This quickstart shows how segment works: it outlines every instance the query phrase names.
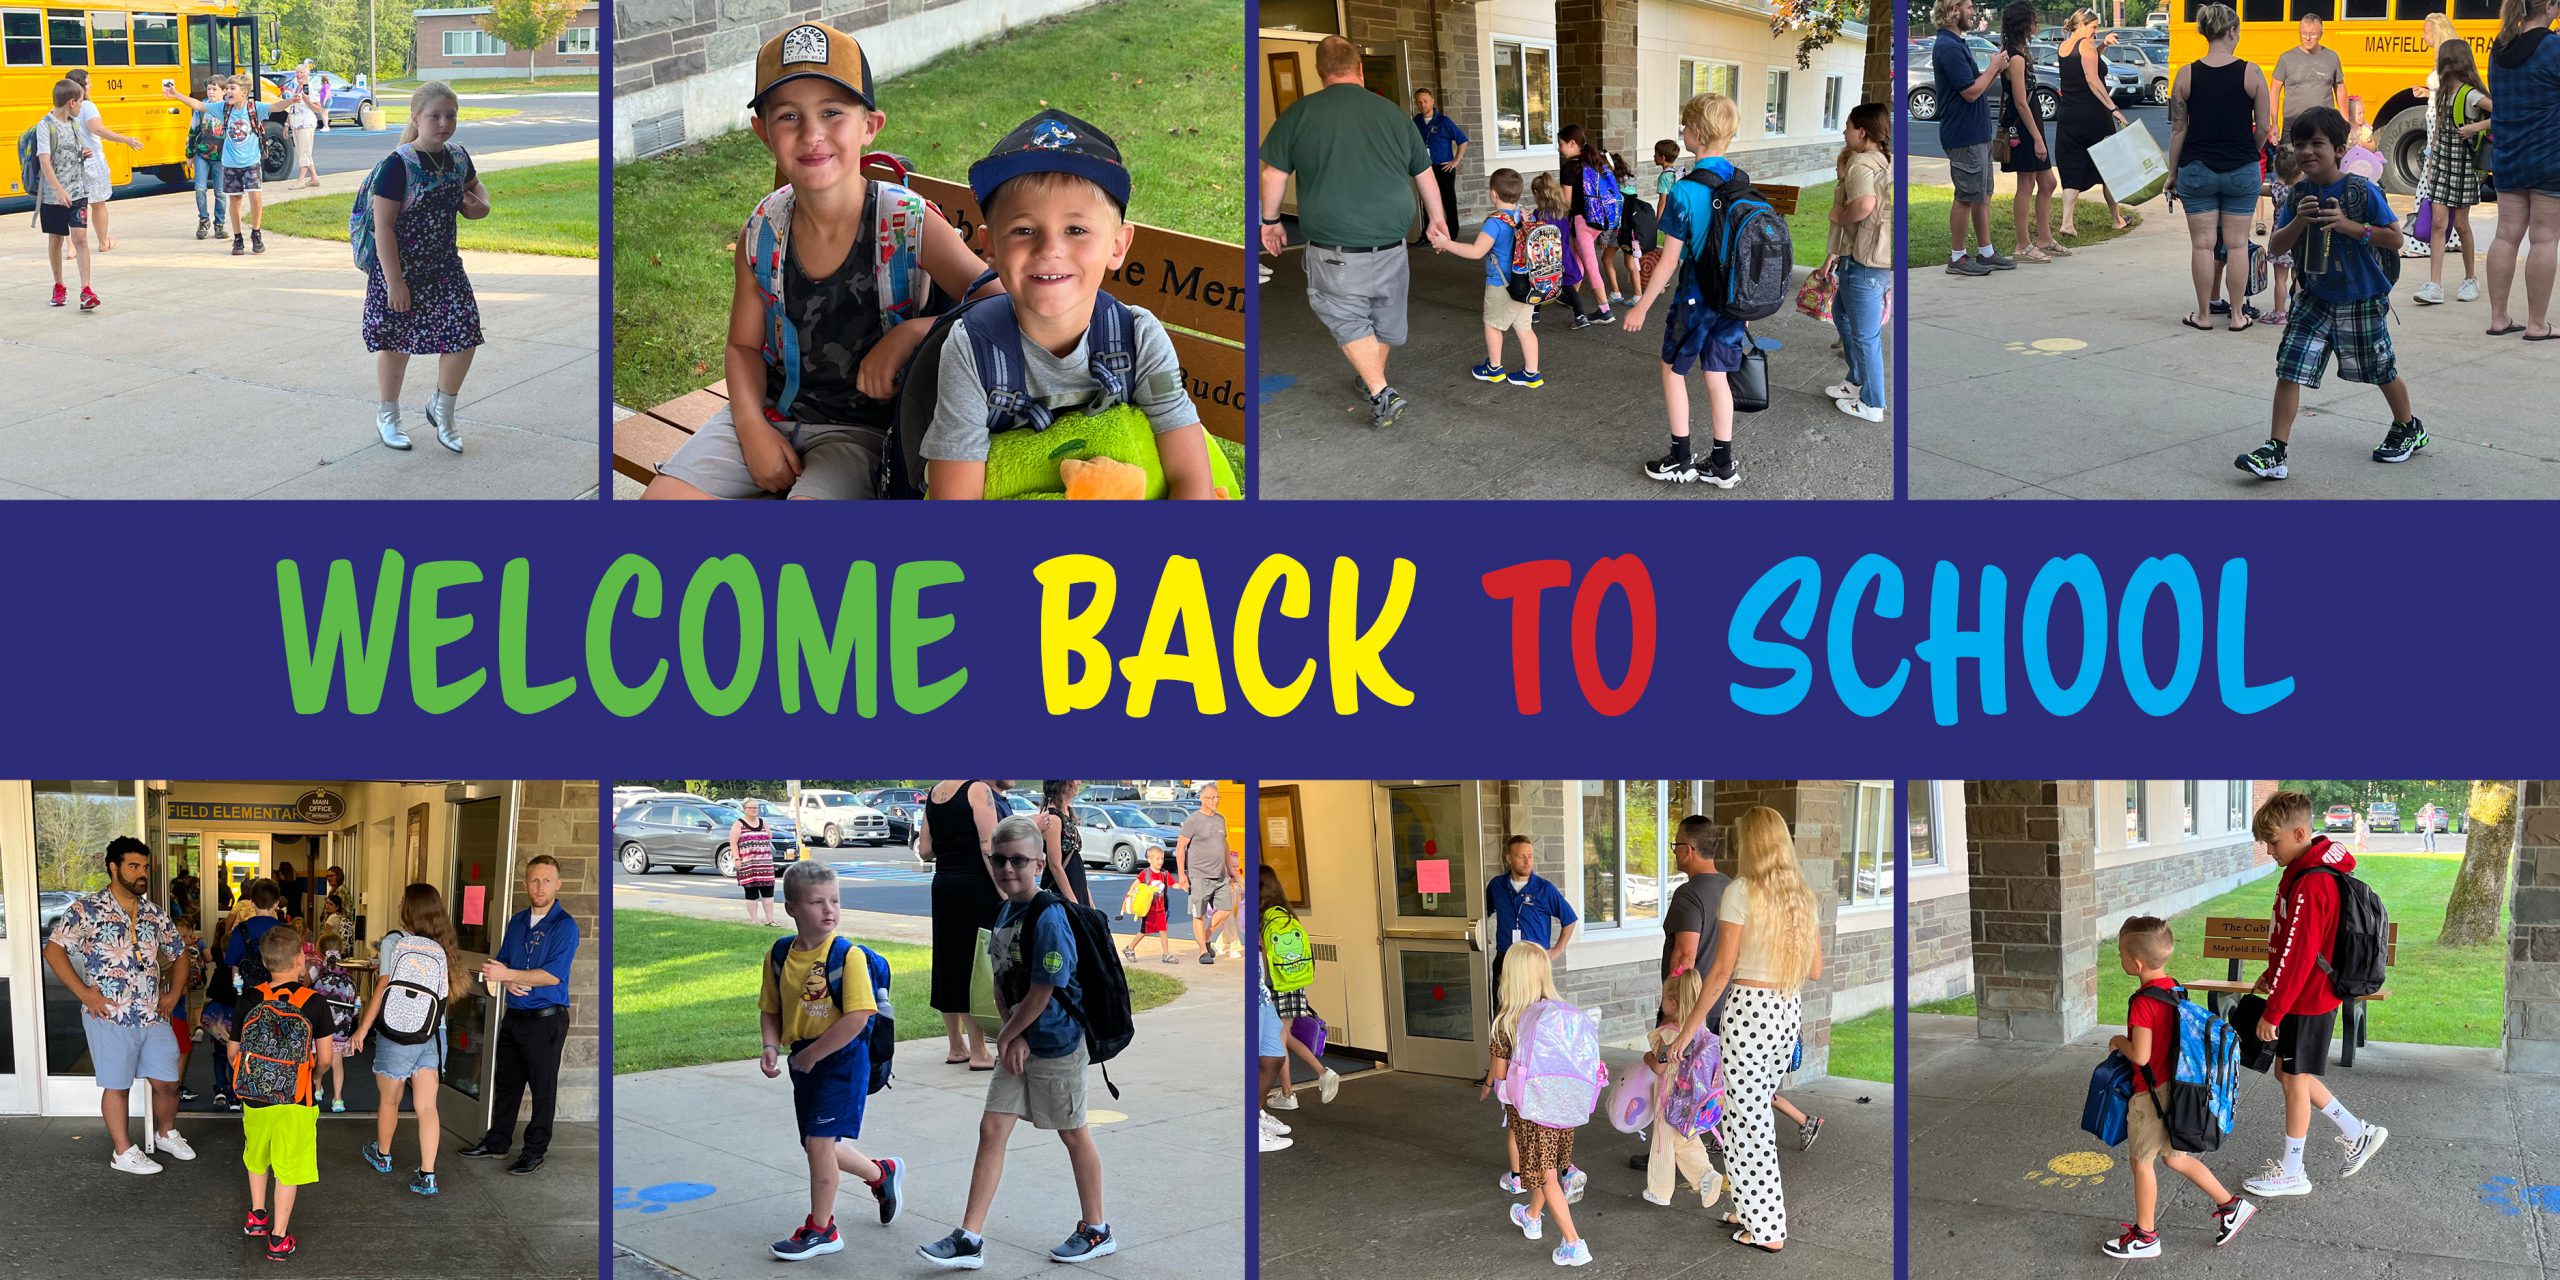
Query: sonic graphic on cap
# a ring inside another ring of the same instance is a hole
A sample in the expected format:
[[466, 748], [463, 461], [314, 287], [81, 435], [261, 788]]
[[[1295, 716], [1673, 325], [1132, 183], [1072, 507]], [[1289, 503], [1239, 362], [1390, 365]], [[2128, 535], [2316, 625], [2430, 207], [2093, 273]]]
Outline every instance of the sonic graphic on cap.
[[1015, 128], [969, 171], [971, 191], [983, 206], [996, 189], [1011, 179], [1042, 172], [1069, 174], [1095, 183], [1125, 211], [1130, 191], [1130, 178], [1114, 141], [1095, 126], [1063, 111], [1046, 109]]

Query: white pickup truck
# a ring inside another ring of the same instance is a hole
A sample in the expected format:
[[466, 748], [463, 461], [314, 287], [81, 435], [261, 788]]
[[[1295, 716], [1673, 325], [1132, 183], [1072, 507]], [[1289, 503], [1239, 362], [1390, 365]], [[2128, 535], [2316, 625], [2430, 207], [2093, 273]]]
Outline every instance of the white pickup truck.
[[803, 843], [815, 847], [844, 847], [850, 844], [883, 845], [893, 841], [887, 816], [879, 810], [860, 803], [851, 792], [836, 790], [805, 790], [800, 793], [792, 815]]

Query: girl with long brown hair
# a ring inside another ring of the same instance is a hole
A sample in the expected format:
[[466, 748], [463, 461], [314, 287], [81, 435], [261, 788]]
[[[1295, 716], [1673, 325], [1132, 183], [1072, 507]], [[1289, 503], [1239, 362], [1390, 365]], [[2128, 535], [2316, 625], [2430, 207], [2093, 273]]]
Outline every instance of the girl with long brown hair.
[[[402, 928], [385, 935], [378, 952], [379, 969], [374, 988], [349, 1042], [354, 1053], [362, 1053], [382, 1014], [387, 994], [395, 984], [422, 986], [442, 1003], [465, 985], [457, 934], [439, 890], [427, 883], [411, 883], [403, 892], [399, 911]], [[403, 1087], [409, 1087], [416, 1116], [420, 1159], [409, 1189], [420, 1195], [438, 1194], [435, 1167], [440, 1131], [437, 1111], [439, 1074], [445, 1062], [445, 1021], [440, 1012], [421, 1043], [409, 1044], [386, 1038], [375, 1039], [373, 1068], [380, 1094], [375, 1140], [366, 1145], [361, 1155], [376, 1173], [390, 1173]]]
[[2428, 235], [2429, 279], [2412, 297], [2420, 305], [2436, 305], [2445, 301], [2441, 286], [2448, 230], [2459, 230], [2464, 269], [2456, 300], [2469, 302], [2478, 296], [2474, 234], [2470, 210], [2481, 200], [2483, 184], [2477, 157], [2477, 135], [2489, 128], [2490, 98], [2468, 41], [2447, 38], [2437, 44], [2432, 80], [2435, 86], [2429, 108], [2429, 143], [2418, 193], [2433, 206]]

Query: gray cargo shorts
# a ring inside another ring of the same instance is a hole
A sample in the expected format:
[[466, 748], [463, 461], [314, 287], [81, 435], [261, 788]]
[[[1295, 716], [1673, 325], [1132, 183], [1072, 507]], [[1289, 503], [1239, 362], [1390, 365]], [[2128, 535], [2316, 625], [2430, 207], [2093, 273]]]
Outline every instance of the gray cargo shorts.
[[818, 424], [786, 420], [775, 424], [801, 457], [801, 475], [786, 494], [759, 489], [745, 462], [730, 409], [723, 408], [657, 470], [718, 498], [741, 499], [776, 498], [863, 499], [876, 498], [889, 433], [873, 427]]
[[1338, 346], [1371, 337], [1389, 346], [1403, 345], [1407, 336], [1407, 309], [1410, 274], [1406, 246], [1400, 245], [1356, 253], [1310, 245], [1304, 251], [1310, 306]]
[[1993, 192], [1993, 175], [1990, 142], [1948, 149], [1947, 154], [1957, 204], [1986, 204]]

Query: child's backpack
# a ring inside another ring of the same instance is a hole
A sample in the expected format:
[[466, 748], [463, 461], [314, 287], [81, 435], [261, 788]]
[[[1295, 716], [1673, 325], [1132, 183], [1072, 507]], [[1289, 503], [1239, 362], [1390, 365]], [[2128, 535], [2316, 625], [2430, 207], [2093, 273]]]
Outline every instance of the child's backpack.
[[1672, 1130], [1683, 1137], [1695, 1137], [1719, 1124], [1724, 1113], [1725, 1083], [1722, 1067], [1720, 1039], [1702, 1026], [1691, 1042], [1689, 1055], [1673, 1064], [1674, 1072], [1662, 1113]]
[[[278, 922], [270, 917], [255, 917], [239, 926], [232, 935], [242, 940], [242, 957], [232, 968], [234, 1003], [239, 1004], [252, 997], [258, 988], [272, 983], [272, 975], [264, 960], [260, 946], [266, 933], [276, 927]], [[265, 921], [265, 928], [253, 928], [259, 921]]]
[[1787, 223], [1737, 166], [1730, 178], [1719, 180], [1702, 164], [1681, 180], [1704, 185], [1712, 192], [1704, 245], [1694, 246], [1692, 271], [1702, 300], [1725, 315], [1746, 322], [1775, 314], [1787, 301], [1793, 263], [1792, 238]]
[[[1128, 1045], [1135, 1034], [1131, 998], [1116, 939], [1111, 935], [1109, 918], [1101, 911], [1062, 899], [1052, 891], [1042, 890], [1031, 902], [1022, 924], [1027, 929], [1037, 913], [1052, 909], [1062, 912], [1078, 953], [1074, 984], [1080, 996], [1071, 1000], [1060, 987], [1053, 997], [1084, 1030], [1089, 1063], [1096, 1065], [1106, 1064]], [[1009, 1006], [1027, 995], [1028, 974], [1019, 974], [1004, 995]], [[1106, 1067], [1103, 1072], [1106, 1087], [1115, 1100], [1121, 1095], [1110, 1081]]]
[[1658, 248], [1658, 214], [1653, 205], [1641, 199], [1629, 199], [1624, 202], [1622, 242], [1632, 251], [1640, 253], [1651, 252]]
[[1619, 224], [1624, 202], [1622, 193], [1613, 172], [1604, 157], [1595, 162], [1587, 162], [1582, 169], [1581, 184], [1586, 211], [1585, 220], [1593, 229], [1604, 233], [1613, 232]]
[[[350, 210], [348, 229], [353, 265], [360, 271], [368, 271], [376, 267], [377, 249], [373, 205], [374, 170], [369, 170], [360, 183]], [[407, 175], [402, 208], [411, 207], [428, 192], [435, 180], [413, 143], [397, 146], [393, 154], [401, 158]], [[447, 150], [455, 159], [449, 173], [456, 177], [471, 170], [468, 151], [458, 145], [449, 145]]]
[[[891, 986], [893, 973], [886, 959], [867, 946], [860, 946], [877, 1008], [865, 1029], [863, 1042], [869, 1056], [866, 1095], [891, 1087], [892, 1063], [897, 1040]], [[839, 936], [833, 938], [823, 969], [828, 991], [840, 1013], [845, 1008], [843, 994], [844, 972], [852, 950], [859, 945]], [[793, 938], [787, 936], [777, 939], [767, 958], [778, 983], [780, 972]]]
[[[2381, 204], [2387, 210], [2378, 188], [2367, 178], [2350, 174], [2341, 203], [2347, 216], [2367, 225], [2374, 205]], [[2401, 259], [2397, 253], [2385, 253], [2375, 247], [2359, 244], [2352, 246], [2353, 251], [2369, 253], [2377, 262], [2388, 286], [2396, 288], [2401, 275]], [[2340, 244], [2339, 249], [2347, 249], [2348, 245]]]
[[42, 162], [36, 149], [38, 130], [44, 128], [44, 120], [41, 116], [36, 124], [30, 127], [19, 136], [17, 151], [21, 188], [28, 198], [42, 202], [43, 178], [40, 166]]
[[439, 945], [428, 939], [396, 932], [386, 939], [380, 973], [382, 985], [381, 1004], [376, 1026], [382, 1039], [411, 1046], [428, 1043], [434, 1038], [442, 1022], [449, 983], [448, 961]]
[[316, 994], [307, 986], [284, 992], [266, 984], [253, 989], [258, 1002], [239, 1020], [237, 1034], [240, 1049], [232, 1094], [242, 1103], [256, 1105], [309, 1105], [312, 1101], [311, 1083], [312, 1031], [301, 1010]]
[[[2487, 117], [2485, 113], [2477, 113], [2475, 109], [2479, 94], [2468, 83], [2456, 87], [2451, 119], [2457, 127]], [[2475, 134], [2467, 145], [2473, 165], [2484, 177], [2492, 173], [2490, 162], [2492, 127]]]
[[1122, 905], [1122, 914], [1143, 921], [1150, 913], [1159, 891], [1157, 885], [1143, 876], [1131, 882]]
[[2093, 1073], [2084, 1105], [2080, 1127], [2104, 1145], [2115, 1146], [2126, 1138], [2128, 1101], [2136, 1078], [2133, 1066], [2122, 1053], [2111, 1051]]
[[1285, 909], [1275, 906], [1264, 911], [1264, 953], [1271, 972], [1272, 987], [1275, 992], [1290, 992], [1304, 989], [1312, 983], [1314, 962], [1311, 949], [1301, 923]]
[[[1134, 315], [1108, 291], [1097, 291], [1086, 338], [1088, 370], [1098, 389], [1080, 405], [1051, 405], [1029, 396], [1020, 327], [1009, 295], [1000, 293], [965, 301], [932, 320], [932, 330], [915, 351], [902, 375], [894, 437], [884, 459], [882, 493], [891, 498], [924, 498], [927, 472], [920, 446], [933, 421], [939, 398], [939, 368], [955, 323], [965, 318], [968, 343], [987, 402], [986, 429], [991, 436], [1012, 429], [1047, 430], [1060, 412], [1098, 412], [1132, 401], [1134, 390]], [[969, 287], [972, 294], [995, 276], [988, 270]]]
[[[2157, 1089], [2148, 1093], [2177, 1152], [2214, 1153], [2232, 1125], [2238, 1087], [2239, 1037], [2232, 1025], [2185, 998], [2185, 988], [2167, 989], [2145, 986], [2136, 995], [2169, 1004], [2178, 1012], [2172, 1059], [2173, 1069], [2167, 1076], [2167, 1100], [2164, 1104]], [[2155, 1068], [2151, 1074], [2157, 1079], [2163, 1075]]]
[[1512, 253], [1506, 288], [1512, 300], [1541, 305], [1551, 303], [1561, 296], [1566, 259], [1562, 232], [1557, 226], [1529, 216], [1525, 210], [1518, 210], [1499, 216], [1512, 228]]
[[[914, 191], [895, 183], [869, 180], [868, 203], [872, 211], [875, 272], [882, 332], [917, 315], [933, 284], [921, 261], [925, 218], [941, 218], [939, 210]], [[772, 412], [788, 418], [798, 391], [801, 366], [797, 330], [783, 313], [783, 293], [794, 197], [793, 188], [786, 183], [761, 200], [746, 222], [741, 240], [765, 313], [763, 356], [781, 379]]]
[[1550, 1128], [1575, 1129], [1589, 1121], [1609, 1080], [1600, 1052], [1597, 1020], [1588, 1012], [1559, 1000], [1540, 1000], [1521, 1012], [1507, 1074], [1500, 1086], [1500, 1096], [1522, 1119]]
[[2368, 883], [2337, 868], [2325, 865], [2311, 868], [2311, 872], [2332, 875], [2337, 885], [2339, 908], [2330, 958], [2319, 962], [2319, 968], [2329, 975], [2332, 992], [2343, 1000], [2369, 996], [2383, 988], [2390, 929], [2386, 907]]

